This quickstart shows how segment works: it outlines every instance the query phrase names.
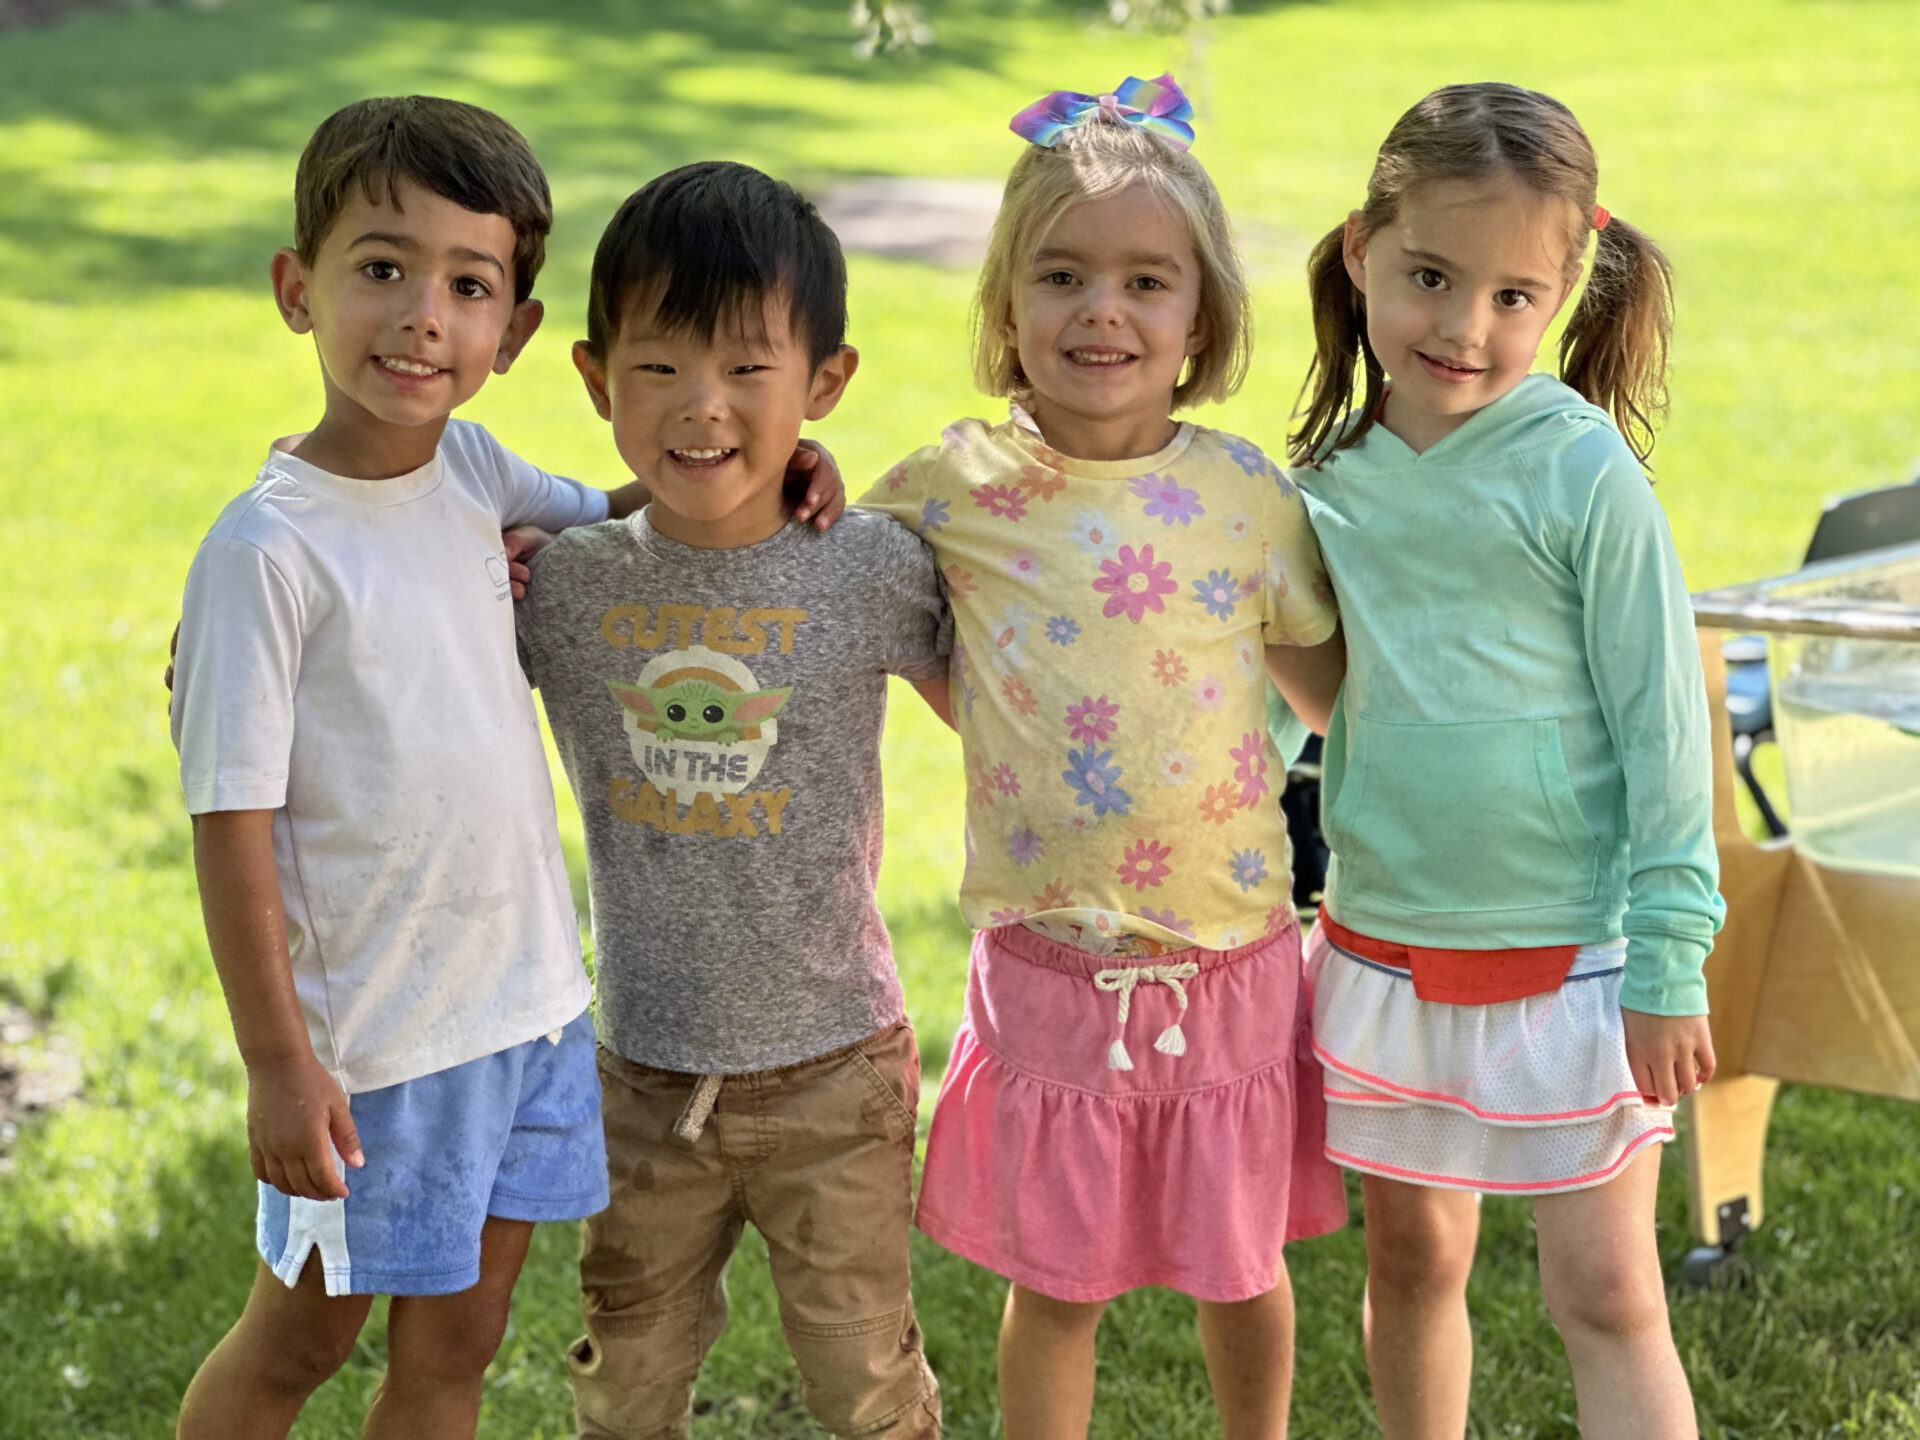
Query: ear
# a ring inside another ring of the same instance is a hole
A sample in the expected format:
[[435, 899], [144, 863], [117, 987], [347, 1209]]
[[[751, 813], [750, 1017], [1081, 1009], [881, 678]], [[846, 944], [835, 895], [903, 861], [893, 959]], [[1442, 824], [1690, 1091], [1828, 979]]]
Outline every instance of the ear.
[[824, 419], [836, 407], [859, 364], [859, 354], [853, 347], [843, 344], [817, 368], [812, 381], [804, 417], [810, 421]]
[[653, 700], [653, 691], [644, 687], [621, 685], [608, 680], [607, 687], [622, 706], [644, 719], [659, 719], [659, 712]]
[[505, 375], [522, 350], [537, 330], [544, 316], [544, 305], [538, 300], [529, 299], [516, 304], [501, 340], [492, 367], [493, 373]]
[[751, 725], [773, 717], [782, 709], [792, 693], [792, 686], [762, 691], [747, 696], [737, 703], [733, 717], [736, 724]]
[[311, 333], [312, 320], [308, 307], [308, 271], [296, 250], [283, 247], [275, 253], [271, 262], [270, 275], [276, 303], [288, 328], [297, 334]]
[[1190, 357], [1197, 356], [1205, 350], [1212, 340], [1210, 319], [1204, 307], [1197, 309], [1194, 321], [1186, 340], [1185, 354]]
[[611, 420], [611, 405], [604, 366], [591, 355], [586, 341], [576, 341], [572, 349], [572, 359], [584, 382], [591, 401], [599, 417], [603, 420]]
[[1356, 209], [1351, 211], [1345, 223], [1342, 252], [1346, 270], [1356, 289], [1364, 296], [1366, 289], [1365, 263], [1370, 235], [1361, 228], [1362, 212]]

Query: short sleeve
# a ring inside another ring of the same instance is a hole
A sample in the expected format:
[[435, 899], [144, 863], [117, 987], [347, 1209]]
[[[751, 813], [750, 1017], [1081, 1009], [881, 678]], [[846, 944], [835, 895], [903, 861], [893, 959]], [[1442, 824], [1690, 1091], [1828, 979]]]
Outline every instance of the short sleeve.
[[294, 589], [265, 553], [245, 541], [210, 536], [190, 567], [184, 600], [171, 709], [171, 732], [180, 757], [183, 796], [190, 815], [230, 810], [278, 809], [285, 804], [294, 726], [293, 696], [301, 659], [300, 605]]
[[[579, 525], [599, 523], [609, 517], [606, 493], [568, 478], [549, 474], [508, 450], [480, 426], [462, 426], [457, 443], [471, 448], [467, 459], [478, 471], [492, 477], [502, 529], [526, 524], [556, 532]], [[449, 426], [449, 439], [456, 434]]]
[[1262, 601], [1263, 640], [1266, 645], [1313, 646], [1328, 640], [1337, 626], [1338, 610], [1332, 587], [1300, 493], [1292, 479], [1270, 461], [1266, 462], [1270, 484], [1262, 507], [1264, 568]]
[[883, 608], [879, 629], [885, 638], [883, 666], [887, 672], [917, 682], [944, 675], [952, 647], [952, 620], [934, 556], [927, 544], [892, 522], [875, 525], [880, 538], [875, 548]]
[[946, 521], [944, 510], [948, 502], [934, 499], [931, 494], [933, 472], [942, 451], [936, 446], [917, 451], [889, 469], [856, 503], [863, 508], [886, 514], [917, 536], [925, 537], [929, 531], [939, 529]]

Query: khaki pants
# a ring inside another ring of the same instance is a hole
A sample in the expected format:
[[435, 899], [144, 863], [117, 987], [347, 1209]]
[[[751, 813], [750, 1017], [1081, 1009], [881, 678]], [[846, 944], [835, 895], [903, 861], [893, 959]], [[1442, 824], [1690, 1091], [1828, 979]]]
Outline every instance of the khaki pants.
[[765, 1237], [785, 1335], [800, 1370], [803, 1400], [815, 1419], [834, 1435], [919, 1440], [940, 1435], [940, 1402], [911, 1306], [908, 1256], [911, 1174], [919, 1066], [911, 1029], [904, 1024], [794, 1067], [727, 1077], [698, 1141], [688, 1143], [673, 1132], [699, 1077], [634, 1064], [602, 1048], [600, 1058], [611, 1195], [609, 1208], [583, 1223], [581, 1269], [585, 1334], [568, 1352], [579, 1433], [586, 1440], [677, 1440], [687, 1436], [694, 1375], [726, 1324], [725, 1267], [746, 1222]]

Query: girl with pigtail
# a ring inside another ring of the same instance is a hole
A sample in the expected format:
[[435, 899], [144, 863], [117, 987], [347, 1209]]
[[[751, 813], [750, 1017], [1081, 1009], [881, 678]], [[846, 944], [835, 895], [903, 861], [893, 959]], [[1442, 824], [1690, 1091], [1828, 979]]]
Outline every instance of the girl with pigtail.
[[[1640, 1439], [1695, 1436], [1689, 1389], [1670, 1335], [1653, 1223], [1661, 1142], [1672, 1138], [1672, 1106], [1714, 1071], [1701, 966], [1720, 922], [1705, 701], [1687, 596], [1665, 523], [1641, 468], [1663, 409], [1670, 320], [1670, 269], [1654, 242], [1597, 205], [1595, 155], [1574, 116], [1554, 99], [1507, 84], [1469, 84], [1434, 91], [1400, 118], [1380, 149], [1364, 205], [1318, 243], [1310, 262], [1316, 349], [1291, 454], [1341, 606], [1349, 664], [1326, 738], [1322, 824], [1334, 857], [1323, 910], [1307, 948], [1315, 1052], [1325, 1069], [1328, 1156], [1362, 1175], [1368, 1249], [1366, 1351], [1386, 1437], [1460, 1437], [1466, 1426], [1472, 1348], [1465, 1301], [1482, 1193], [1534, 1196], [1543, 1292], [1570, 1357], [1583, 1435]], [[1560, 379], [1528, 372], [1549, 325], [1574, 291], [1585, 259], [1591, 275], [1560, 341]]]

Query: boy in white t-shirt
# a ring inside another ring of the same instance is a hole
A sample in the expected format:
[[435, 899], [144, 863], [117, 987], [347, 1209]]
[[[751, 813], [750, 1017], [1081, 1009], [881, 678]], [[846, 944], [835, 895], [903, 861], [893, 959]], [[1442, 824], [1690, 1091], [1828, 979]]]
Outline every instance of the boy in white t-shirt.
[[188, 579], [171, 708], [208, 935], [247, 1072], [249, 1154], [259, 1183], [258, 1272], [241, 1319], [202, 1364], [182, 1403], [180, 1437], [285, 1436], [309, 1393], [346, 1360], [376, 1293], [392, 1295], [388, 1371], [368, 1415], [367, 1436], [470, 1434], [534, 1221], [583, 1218], [606, 1205], [607, 1183], [586, 980], [532, 700], [516, 659], [505, 526], [559, 528], [626, 514], [648, 498], [636, 483], [606, 495], [536, 469], [451, 412], [512, 364], [543, 316], [530, 294], [552, 218], [547, 182], [521, 136], [494, 114], [449, 100], [409, 97], [360, 101], [329, 117], [310, 140], [296, 175], [296, 244], [273, 257], [275, 295], [289, 329], [315, 337], [326, 395], [323, 419], [224, 510], [196, 556]]

